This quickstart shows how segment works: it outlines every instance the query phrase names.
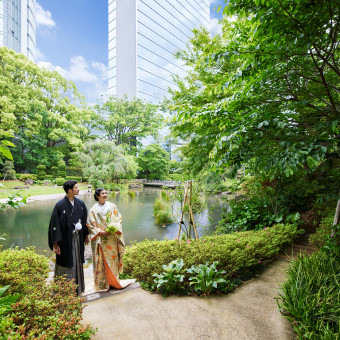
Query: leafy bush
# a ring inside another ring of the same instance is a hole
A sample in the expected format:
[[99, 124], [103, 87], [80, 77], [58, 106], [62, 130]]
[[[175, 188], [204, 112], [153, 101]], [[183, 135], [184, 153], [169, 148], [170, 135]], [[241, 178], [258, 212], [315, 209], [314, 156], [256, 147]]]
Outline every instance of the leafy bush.
[[170, 201], [170, 196], [166, 192], [162, 190], [157, 198], [156, 197], [155, 203], [153, 207], [154, 216], [157, 224], [169, 224], [173, 222], [173, 217], [172, 217]]
[[37, 178], [38, 177], [34, 174], [20, 174], [19, 180], [24, 182], [28, 179], [36, 180]]
[[310, 243], [318, 248], [321, 248], [326, 242], [329, 236], [331, 235], [332, 231], [333, 222], [334, 218], [333, 214], [329, 214], [329, 215], [321, 219], [319, 226], [316, 230], [314, 234], [313, 234], [309, 237], [309, 241]]
[[56, 180], [55, 181], [58, 186], [62, 186], [65, 182], [66, 181], [65, 178], [56, 178]]
[[183, 176], [181, 174], [177, 173], [172, 173], [174, 174], [170, 174], [167, 176], [167, 180], [180, 181], [184, 180], [183, 179]]
[[36, 168], [36, 172], [38, 180], [44, 180], [46, 175], [46, 166], [44, 165], [38, 165]]
[[14, 292], [22, 294], [26, 294], [30, 292], [34, 283], [44, 281], [47, 277], [49, 269], [48, 268], [48, 259], [35, 253], [34, 248], [28, 248], [25, 250], [20, 250], [16, 249], [7, 249], [0, 252], [0, 285], [3, 286], [10, 285], [9, 291], [10, 293]]
[[215, 261], [210, 267], [208, 261], [205, 265], [201, 264], [198, 266], [192, 265], [190, 269], [186, 269], [188, 273], [193, 274], [188, 280], [191, 281], [190, 285], [194, 285], [195, 291], [200, 294], [201, 293], [210, 293], [215, 288], [216, 290], [219, 283], [226, 283], [226, 280], [221, 277], [227, 272], [224, 270], [217, 270], [218, 261]]
[[0, 288], [0, 318], [5, 314], [11, 311], [12, 311], [11, 305], [16, 302], [16, 301], [20, 296], [20, 294], [10, 295], [9, 295], [2, 297], [6, 291], [7, 291], [10, 286], [8, 285]]
[[16, 173], [14, 169], [14, 166], [13, 161], [7, 160], [3, 163], [2, 171], [2, 175], [4, 179], [9, 180], [15, 180], [16, 178]]
[[291, 264], [288, 271], [288, 280], [283, 284], [278, 303], [279, 307], [283, 312], [285, 316], [291, 323], [295, 331], [301, 339], [337, 339], [339, 332], [340, 294], [339, 286], [340, 276], [340, 259], [337, 253], [330, 255], [322, 250], [310, 256], [301, 255], [298, 259]]
[[78, 182], [81, 182], [82, 181], [82, 177], [72, 176], [66, 176], [66, 180], [74, 180]]
[[55, 179], [57, 177], [58, 171], [58, 167], [54, 166], [50, 168], [52, 169], [51, 170], [53, 179]]
[[163, 271], [162, 275], [156, 273], [152, 275], [155, 277], [154, 281], [157, 285], [157, 289], [159, 289], [164, 297], [176, 291], [176, 287], [178, 290], [178, 284], [183, 281], [184, 275], [179, 274], [184, 264], [182, 259], [172, 261], [167, 265], [162, 265]]
[[275, 214], [271, 211], [269, 207], [269, 203], [265, 200], [258, 197], [254, 197], [248, 200], [244, 200], [240, 201], [234, 200], [230, 203], [230, 212], [226, 208], [222, 214], [222, 217], [217, 228], [217, 233], [229, 233], [237, 231], [255, 230], [259, 230], [265, 227], [269, 227], [275, 223], [281, 222], [282, 217], [277, 218]]
[[67, 166], [67, 172], [69, 175], [70, 176], [76, 176], [81, 178], [82, 176], [83, 169], [80, 167], [73, 166], [69, 166], [68, 168]]
[[279, 224], [265, 230], [257, 231], [252, 231], [222, 235], [208, 236], [197, 241], [193, 240], [175, 240], [153, 241], [148, 240], [126, 247], [126, 253], [124, 257], [124, 271], [128, 274], [140, 281], [143, 281], [149, 284], [153, 284], [152, 277], [153, 274], [162, 272], [162, 266], [174, 260], [183, 259], [186, 268], [208, 262], [219, 261], [220, 268], [227, 271], [225, 279], [240, 274], [264, 260], [269, 259], [278, 254], [284, 245], [288, 243], [302, 231], [298, 231], [296, 225], [284, 224]]
[[57, 173], [58, 178], [66, 178], [66, 166], [64, 161], [60, 161], [58, 164], [58, 168]]
[[11, 306], [13, 310], [0, 319], [0, 334], [6, 334], [8, 338], [15, 339], [19, 338], [26, 339], [89, 339], [94, 332], [90, 326], [84, 327], [80, 323], [84, 306], [84, 299], [76, 296], [75, 292], [76, 288], [75, 283], [62, 279], [58, 280], [46, 286], [45, 280], [49, 271], [47, 258], [35, 253], [33, 249], [30, 248], [26, 250], [11, 249], [0, 252], [0, 285], [5, 285], [10, 281], [11, 285], [8, 291], [12, 294], [22, 294], [16, 303]]
[[129, 190], [128, 193], [129, 197], [131, 198], [135, 198], [136, 196], [136, 192], [134, 191]]

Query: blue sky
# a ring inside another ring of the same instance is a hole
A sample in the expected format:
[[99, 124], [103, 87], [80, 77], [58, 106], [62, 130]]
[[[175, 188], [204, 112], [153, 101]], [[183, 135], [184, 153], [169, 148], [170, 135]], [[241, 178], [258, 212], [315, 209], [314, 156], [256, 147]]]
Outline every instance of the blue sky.
[[[94, 104], [101, 94], [105, 94], [107, 87], [107, 46], [108, 36], [107, 32], [108, 22], [108, 0], [37, 0], [37, 44], [38, 52], [37, 61], [39, 65], [59, 71], [65, 77], [74, 81], [81, 92], [85, 94], [89, 104]], [[222, 16], [218, 13], [212, 9], [225, 1], [223, 0], [211, 0], [211, 8], [212, 30], [216, 30], [218, 18]]]

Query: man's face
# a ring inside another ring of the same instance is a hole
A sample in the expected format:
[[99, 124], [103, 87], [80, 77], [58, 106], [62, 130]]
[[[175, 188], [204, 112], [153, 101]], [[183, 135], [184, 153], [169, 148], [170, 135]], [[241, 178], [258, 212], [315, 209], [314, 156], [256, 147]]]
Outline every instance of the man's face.
[[69, 189], [69, 192], [73, 194], [74, 195], [78, 195], [79, 191], [78, 185], [76, 183], [73, 188], [74, 189]]

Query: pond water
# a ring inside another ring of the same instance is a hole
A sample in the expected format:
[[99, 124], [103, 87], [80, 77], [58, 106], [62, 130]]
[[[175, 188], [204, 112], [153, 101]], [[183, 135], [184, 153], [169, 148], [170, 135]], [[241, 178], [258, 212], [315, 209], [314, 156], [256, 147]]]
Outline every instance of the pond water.
[[[48, 249], [47, 234], [51, 213], [57, 200], [29, 202], [26, 207], [18, 210], [8, 209], [0, 214], [0, 235], [4, 233], [7, 234], [4, 241], [0, 240], [0, 244], [5, 248], [18, 246], [22, 248], [29, 246], [35, 246], [38, 252], [41, 253]], [[156, 224], [153, 215], [153, 205], [160, 190], [144, 188], [141, 192], [136, 192], [136, 198], [131, 198], [127, 195], [118, 195], [115, 197], [109, 197], [108, 200], [116, 204], [123, 218], [123, 229], [125, 242], [128, 246], [132, 241], [141, 241], [146, 238], [160, 240], [166, 238], [173, 239], [177, 237], [178, 229], [178, 224], [174, 223], [169, 225], [165, 228]], [[206, 208], [200, 213], [195, 215], [195, 222], [198, 227], [199, 236], [208, 235], [213, 233], [220, 218], [222, 204], [221, 200], [215, 197], [208, 197]], [[95, 202], [92, 196], [79, 196], [85, 203], [89, 210]], [[180, 214], [180, 203], [174, 205], [173, 212], [178, 221]]]

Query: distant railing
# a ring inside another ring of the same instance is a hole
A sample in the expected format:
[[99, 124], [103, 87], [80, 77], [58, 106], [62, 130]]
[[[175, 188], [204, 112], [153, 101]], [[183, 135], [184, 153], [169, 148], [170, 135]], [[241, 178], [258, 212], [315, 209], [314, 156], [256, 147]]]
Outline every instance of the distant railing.
[[143, 180], [143, 184], [146, 186], [168, 187], [177, 187], [182, 185], [182, 182], [180, 181], [176, 181], [158, 180]]

